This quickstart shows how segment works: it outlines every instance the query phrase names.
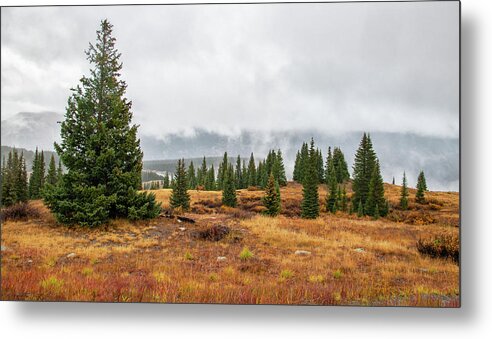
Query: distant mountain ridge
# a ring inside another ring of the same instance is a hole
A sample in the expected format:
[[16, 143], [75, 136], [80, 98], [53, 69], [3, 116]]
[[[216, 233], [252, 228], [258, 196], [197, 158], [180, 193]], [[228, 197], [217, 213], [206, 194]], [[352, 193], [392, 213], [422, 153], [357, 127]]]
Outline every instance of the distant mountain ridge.
[[[363, 132], [354, 132], [339, 135], [316, 131], [276, 132], [260, 132], [244, 131], [232, 137], [204, 130], [196, 130], [194, 136], [189, 137], [178, 134], [171, 134], [162, 139], [145, 135], [139, 135], [144, 156], [144, 169], [160, 172], [174, 172], [176, 159], [184, 158], [188, 161], [193, 160], [196, 169], [200, 166], [203, 156], [207, 156], [207, 164], [217, 167], [226, 150], [233, 164], [238, 154], [246, 160], [253, 151], [257, 162], [265, 157], [270, 149], [282, 149], [287, 176], [291, 179], [296, 152], [304, 141], [309, 141], [313, 136], [317, 147], [321, 149], [325, 158], [329, 146], [340, 146], [344, 153], [351, 173], [354, 155]], [[459, 187], [459, 138], [438, 138], [414, 134], [392, 133], [371, 133], [373, 144], [380, 161], [383, 179], [389, 183], [394, 175], [397, 184], [401, 182], [401, 176], [405, 170], [410, 187], [415, 185], [418, 172], [424, 169], [430, 190], [458, 191]], [[22, 112], [2, 121], [1, 132], [2, 145], [33, 150], [38, 146], [40, 150], [53, 150], [53, 142], [60, 140], [60, 122], [64, 115], [52, 112]]]

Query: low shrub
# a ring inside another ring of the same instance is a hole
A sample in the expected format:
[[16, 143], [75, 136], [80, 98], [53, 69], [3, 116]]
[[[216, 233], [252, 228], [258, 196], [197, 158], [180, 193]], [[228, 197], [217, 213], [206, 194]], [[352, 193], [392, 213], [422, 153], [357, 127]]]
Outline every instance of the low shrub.
[[252, 258], [253, 256], [253, 254], [246, 246], [241, 252], [239, 256], [240, 259], [243, 260], [247, 260]]
[[19, 203], [3, 208], [0, 212], [0, 221], [15, 220], [25, 220], [38, 218], [40, 217], [40, 213], [38, 209], [32, 206], [27, 203]]
[[442, 234], [428, 239], [418, 239], [416, 246], [419, 253], [430, 256], [436, 258], [448, 258], [452, 259], [455, 263], [459, 264], [459, 250], [460, 252], [459, 238], [457, 235], [451, 234]]

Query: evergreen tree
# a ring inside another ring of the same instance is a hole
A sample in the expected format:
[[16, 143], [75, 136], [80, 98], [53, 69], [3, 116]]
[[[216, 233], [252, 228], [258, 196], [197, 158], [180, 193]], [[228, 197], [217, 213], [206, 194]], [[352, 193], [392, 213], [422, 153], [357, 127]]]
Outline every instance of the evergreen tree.
[[342, 211], [350, 213], [348, 210], [348, 200], [345, 186], [344, 184], [341, 194], [341, 204], [340, 208]]
[[58, 162], [57, 175], [57, 184], [59, 184], [61, 182], [63, 174], [62, 163], [61, 165], [61, 160], [60, 158]]
[[3, 158], [2, 173], [2, 197], [1, 206], [9, 206], [21, 202], [25, 202], [29, 199], [26, 167], [23, 153], [19, 156], [16, 148], [9, 152], [7, 163]]
[[13, 159], [12, 152], [9, 151], [7, 163], [4, 158], [4, 164], [2, 172], [2, 206], [9, 206], [13, 204], [18, 200], [13, 189], [13, 180], [14, 174], [13, 176], [12, 169]]
[[408, 194], [407, 181], [405, 171], [403, 174], [402, 187], [401, 186], [400, 202], [400, 206], [402, 210], [404, 210], [408, 209]]
[[223, 187], [222, 196], [222, 202], [225, 206], [236, 207], [237, 205], [237, 201], [235, 183], [233, 166], [228, 164], [224, 173]]
[[268, 182], [265, 189], [265, 195], [263, 198], [263, 204], [268, 209], [264, 212], [265, 214], [273, 217], [278, 215], [280, 212], [281, 206], [280, 193], [279, 186], [274, 177], [272, 172], [269, 177]]
[[207, 175], [207, 165], [205, 156], [204, 155], [201, 166], [197, 171], [197, 184], [200, 186], [205, 186], [205, 183]]
[[257, 186], [264, 187], [263, 181], [265, 169], [264, 168], [264, 161], [260, 161], [258, 165], [257, 172]]
[[27, 172], [25, 160], [23, 153], [22, 151], [21, 154], [19, 158], [18, 168], [17, 170], [18, 174], [18, 178], [17, 182], [18, 186], [17, 190], [18, 192], [18, 201], [23, 202], [27, 202], [29, 198], [28, 183]]
[[392, 185], [395, 185], [395, 179], [393, 175], [392, 181]]
[[334, 162], [331, 162], [329, 174], [330, 182], [328, 186], [329, 186], [329, 193], [326, 198], [326, 210], [329, 212], [335, 213], [337, 209], [337, 183]]
[[168, 172], [166, 171], [164, 176], [163, 183], [163, 188], [166, 189], [170, 188], [170, 181]]
[[120, 54], [115, 47], [115, 39], [112, 35], [112, 26], [107, 20], [103, 20], [97, 34], [96, 45], [90, 44], [86, 53], [88, 60], [93, 67], [88, 77], [82, 77], [81, 84], [74, 88], [68, 101], [64, 120], [61, 124], [61, 144], [55, 144], [55, 148], [67, 170], [60, 184], [45, 194], [45, 202], [60, 222], [67, 224], [77, 223], [81, 225], [96, 226], [106, 222], [110, 219], [120, 217], [132, 219], [152, 218], [159, 214], [160, 207], [155, 200], [155, 195], [137, 192], [141, 187], [142, 153], [137, 135], [137, 125], [132, 125], [131, 102], [124, 97], [127, 85], [120, 78], [122, 64], [119, 60]]
[[205, 182], [205, 190], [210, 191], [214, 191], [217, 189], [216, 187], [215, 172], [213, 164], [212, 164], [211, 168], [207, 171], [207, 176]]
[[374, 168], [377, 158], [372, 146], [370, 136], [364, 133], [355, 157], [353, 169], [353, 186], [352, 186], [354, 193], [353, 200], [361, 202], [364, 207], [369, 193], [369, 187]]
[[196, 178], [194, 166], [193, 161], [191, 161], [187, 172], [187, 181], [188, 189], [196, 189], [197, 185], [197, 178]]
[[427, 189], [425, 176], [423, 171], [422, 170], [419, 174], [417, 182], [417, 186], [416, 199], [415, 197], [416, 202], [421, 204], [425, 203], [425, 192]]
[[52, 154], [51, 156], [47, 174], [46, 179], [46, 184], [49, 185], [56, 185], [58, 181], [58, 178], [56, 166], [54, 155]]
[[29, 195], [31, 199], [39, 199], [41, 196], [40, 192], [41, 188], [41, 176], [40, 153], [38, 152], [38, 148], [36, 148], [34, 158], [33, 160], [31, 174], [29, 180]]
[[350, 179], [350, 176], [348, 171], [348, 167], [343, 153], [339, 147], [335, 147], [333, 153], [333, 159], [332, 159], [334, 163], [337, 180], [338, 183], [342, 183]]
[[321, 150], [317, 149], [316, 154], [316, 162], [317, 172], [318, 182], [319, 184], [324, 183], [324, 163], [322, 154]]
[[301, 205], [301, 217], [308, 219], [316, 219], [319, 215], [319, 199], [318, 186], [317, 167], [317, 163], [316, 154], [314, 146], [314, 141], [312, 138], [310, 147], [308, 159], [306, 165], [304, 169], [303, 180], [303, 199]]
[[359, 200], [358, 208], [357, 212], [357, 216], [360, 217], [362, 217], [364, 215], [363, 204], [362, 206], [362, 201]]
[[242, 170], [241, 164], [242, 166], [240, 155], [238, 155], [236, 161], [236, 165], [234, 174], [235, 186], [237, 189], [241, 189], [243, 185]]
[[190, 204], [190, 196], [187, 190], [187, 175], [185, 167], [184, 159], [180, 159], [177, 164], [176, 171], [174, 178], [174, 183], [171, 194], [170, 199], [170, 204], [171, 208], [175, 209], [180, 208], [184, 211], [189, 210]]
[[241, 184], [242, 184], [240, 188], [243, 189], [248, 187], [249, 175], [248, 170], [248, 166], [247, 168], [244, 158], [242, 161], [242, 180]]
[[293, 180], [297, 182], [301, 182], [300, 181], [301, 162], [300, 151], [297, 151], [294, 167], [293, 174]]
[[307, 143], [303, 143], [300, 154], [300, 170], [299, 168], [300, 183], [303, 183], [306, 175], [306, 171], [307, 171], [309, 166], [310, 158], [309, 148]]
[[274, 160], [273, 171], [275, 181], [281, 186], [283, 187], [287, 185], [287, 181], [283, 159], [282, 154], [280, 149], [277, 150], [276, 156]]
[[227, 152], [225, 152], [223, 158], [222, 162], [219, 165], [219, 167], [217, 177], [217, 188], [220, 190], [224, 189], [223, 188], [223, 184], [226, 172], [227, 172], [229, 165]]
[[368, 198], [367, 198], [364, 210], [365, 214], [375, 217], [376, 213], [376, 206], [378, 207], [377, 210], [378, 217], [386, 215], [388, 211], [386, 209], [386, 201], [384, 197], [384, 186], [382, 176], [381, 176], [379, 163], [380, 162], [376, 161], [371, 178], [369, 189]]
[[331, 183], [331, 179], [332, 165], [334, 168], [333, 158], [332, 154], [331, 147], [329, 147], [327, 156], [326, 160], [325, 175], [324, 174], [325, 183], [328, 185], [332, 184]]
[[257, 186], [257, 179], [256, 166], [255, 162], [254, 155], [255, 154], [251, 153], [248, 165], [248, 186]]

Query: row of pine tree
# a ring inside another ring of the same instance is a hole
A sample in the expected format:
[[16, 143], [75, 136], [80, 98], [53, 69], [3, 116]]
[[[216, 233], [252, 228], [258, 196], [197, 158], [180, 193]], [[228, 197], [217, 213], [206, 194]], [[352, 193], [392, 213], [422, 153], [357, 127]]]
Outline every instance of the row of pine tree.
[[2, 206], [10, 206], [16, 203], [25, 202], [30, 199], [39, 199], [43, 197], [45, 190], [52, 186], [57, 185], [62, 175], [62, 169], [60, 161], [57, 169], [54, 155], [51, 156], [47, 172], [45, 168], [44, 151], [40, 152], [36, 149], [31, 171], [29, 178], [23, 151], [19, 156], [18, 150], [14, 149], [8, 153], [7, 159], [3, 157], [1, 170], [2, 184], [1, 190], [2, 194]]

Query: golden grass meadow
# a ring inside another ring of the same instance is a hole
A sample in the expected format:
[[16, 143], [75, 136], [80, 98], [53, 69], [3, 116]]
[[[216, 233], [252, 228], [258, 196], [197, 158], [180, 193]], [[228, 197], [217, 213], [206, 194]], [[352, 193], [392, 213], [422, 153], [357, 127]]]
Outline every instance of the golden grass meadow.
[[[300, 219], [299, 214], [303, 186], [289, 181], [287, 187], [281, 188], [282, 214], [274, 218], [261, 215], [263, 190], [238, 190], [238, 208], [221, 207], [221, 192], [191, 190], [191, 211], [182, 215], [196, 222], [165, 216], [148, 221], [131, 222], [126, 220], [116, 220], [105, 226], [95, 229], [57, 225], [55, 219], [39, 199], [28, 203], [40, 212], [38, 217], [17, 221], [6, 220], [2, 225], [1, 288], [2, 300], [191, 303], [398, 306], [460, 307], [459, 265], [450, 259], [435, 258], [418, 253], [417, 240], [444, 234], [459, 237], [459, 193], [426, 192], [427, 204], [421, 205], [414, 203], [415, 190], [410, 189], [409, 210], [403, 211], [393, 210], [387, 217], [376, 220], [340, 212], [333, 214], [322, 211], [319, 218], [312, 220]], [[227, 226], [231, 231], [219, 241], [195, 236], [213, 226]], [[385, 184], [385, 194], [391, 205], [398, 205], [400, 186]], [[164, 209], [168, 208], [171, 189], [153, 190]], [[327, 190], [320, 184], [320, 201], [324, 202]]]

